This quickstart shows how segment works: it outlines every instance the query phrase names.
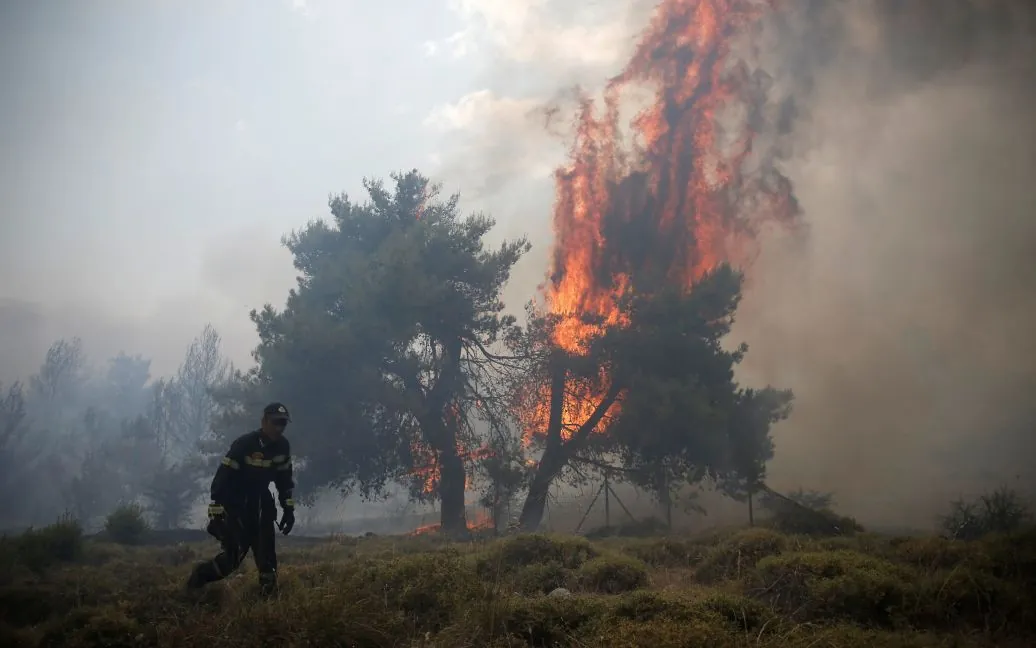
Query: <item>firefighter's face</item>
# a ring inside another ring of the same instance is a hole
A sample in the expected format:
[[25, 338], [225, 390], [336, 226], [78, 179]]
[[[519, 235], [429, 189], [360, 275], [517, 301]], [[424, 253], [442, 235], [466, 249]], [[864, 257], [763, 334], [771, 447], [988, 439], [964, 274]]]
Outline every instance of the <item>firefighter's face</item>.
[[281, 437], [288, 423], [287, 419], [264, 416], [262, 420], [262, 430], [265, 436], [271, 439], [275, 440]]

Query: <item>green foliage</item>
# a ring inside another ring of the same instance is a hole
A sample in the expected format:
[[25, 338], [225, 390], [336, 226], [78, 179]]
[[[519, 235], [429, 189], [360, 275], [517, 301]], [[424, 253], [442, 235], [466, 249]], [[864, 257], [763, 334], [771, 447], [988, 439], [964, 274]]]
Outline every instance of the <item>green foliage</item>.
[[696, 579], [704, 583], [712, 583], [724, 580], [740, 578], [751, 570], [763, 558], [780, 554], [788, 548], [788, 541], [785, 535], [768, 529], [756, 528], [741, 531], [723, 540], [707, 553], [695, 572]]
[[897, 615], [901, 615], [910, 596], [911, 576], [910, 570], [882, 559], [850, 551], [833, 551], [829, 552], [797, 552], [763, 558], [759, 562], [754, 576], [765, 599], [802, 621], [829, 619], [847, 620], [866, 625], [891, 626]]
[[151, 530], [151, 526], [146, 515], [146, 509], [136, 503], [126, 503], [120, 505], [108, 515], [105, 521], [105, 531], [108, 538], [119, 544], [133, 545], [140, 544]]
[[515, 497], [527, 484], [532, 470], [524, 461], [524, 454], [520, 439], [510, 435], [494, 435], [487, 445], [489, 454], [477, 464], [484, 478], [485, 484], [479, 503], [491, 512], [494, 530], [499, 530], [507, 525], [511, 505]]
[[574, 588], [574, 570], [568, 568], [554, 560], [546, 562], [533, 564], [510, 570], [503, 570], [492, 572], [483, 568], [480, 573], [490, 574], [498, 579], [506, 573], [506, 583], [515, 593], [531, 595], [538, 595], [547, 594], [558, 588]]
[[624, 302], [629, 325], [611, 328], [591, 348], [598, 358], [607, 358], [613, 380], [625, 386], [622, 408], [608, 428], [631, 474], [644, 476], [636, 481], [647, 488], [659, 487], [655, 476], [663, 465], [668, 476], [695, 482], [708, 470], [721, 477], [759, 479], [762, 475], [760, 465], [773, 455], [768, 426], [787, 415], [791, 394], [768, 389], [759, 391], [741, 389], [733, 379], [733, 369], [744, 356], [746, 346], [728, 352], [720, 342], [729, 331], [740, 298], [742, 276], [726, 265], [702, 277], [690, 292], [667, 287], [652, 292], [629, 295]]
[[1023, 499], [1019, 493], [1006, 487], [1001, 487], [972, 501], [959, 499], [951, 503], [949, 513], [939, 519], [943, 530], [949, 537], [964, 540], [976, 539], [991, 533], [1005, 533], [1017, 531], [1033, 520], [1031, 505]]
[[624, 542], [622, 546], [623, 552], [649, 565], [656, 567], [679, 567], [688, 568], [699, 564], [704, 560], [709, 551], [709, 546], [701, 542], [688, 539], [668, 538], [660, 538], [644, 539]]
[[201, 456], [193, 455], [177, 463], [163, 461], [152, 477], [146, 484], [143, 491], [144, 496], [149, 500], [149, 509], [155, 516], [159, 529], [175, 529], [185, 521], [191, 506], [199, 497], [199, 482], [205, 472]]
[[[365, 181], [369, 201], [360, 205], [344, 194], [330, 199], [331, 221], [316, 221], [285, 239], [300, 275], [298, 288], [290, 293], [283, 312], [268, 306], [251, 314], [261, 341], [254, 354], [260, 365], [229, 403], [236, 410], [252, 393], [273, 394], [292, 405], [298, 426], [307, 430], [297, 441], [297, 453], [306, 457], [305, 490], [332, 485], [345, 489], [356, 487], [367, 496], [380, 492], [388, 482], [406, 480], [414, 471], [437, 472], [439, 489], [453, 488], [449, 507], [462, 507], [464, 472], [472, 467], [456, 448], [478, 446], [475, 421], [499, 433], [507, 425], [507, 414], [500, 409], [490, 348], [514, 326], [514, 318], [504, 314], [500, 294], [516, 261], [530, 248], [525, 239], [509, 241], [492, 250], [483, 241], [495, 222], [485, 215], [458, 216], [458, 196], [439, 199], [439, 188], [415, 171], [391, 176], [394, 186], [388, 190], [381, 182]], [[412, 493], [422, 497], [423, 478]], [[443, 500], [444, 529], [448, 505]]]
[[480, 574], [500, 573], [535, 564], [556, 563], [567, 569], [577, 569], [587, 561], [598, 556], [598, 552], [590, 542], [583, 538], [551, 536], [539, 534], [524, 534], [502, 540], [492, 545], [478, 561], [478, 570]]
[[[616, 555], [664, 538], [610, 539], [594, 544], [579, 538], [541, 536], [529, 543], [510, 538], [491, 542], [453, 543], [421, 537], [348, 538], [306, 547], [282, 544], [281, 598], [261, 601], [254, 578], [228, 579], [193, 598], [180, 591], [192, 561], [170, 559], [183, 548], [109, 546], [93, 559], [0, 585], [0, 638], [6, 645], [227, 646], [238, 648], [269, 643], [294, 648], [310, 645], [415, 646], [535, 646], [680, 647], [685, 646], [793, 648], [890, 646], [904, 648], [1031, 646], [1036, 638], [1036, 595], [1027, 587], [1036, 535], [1022, 532], [967, 542], [879, 539], [865, 536], [821, 540], [784, 536], [775, 544], [773, 531], [753, 529], [714, 538], [692, 537], [679, 539], [707, 550], [754, 545], [766, 551], [781, 550], [709, 587], [668, 577], [691, 570], [682, 566], [655, 568]], [[943, 567], [931, 568], [922, 554], [943, 555], [950, 546], [966, 547]], [[571, 590], [569, 596], [547, 596], [557, 585]], [[828, 552], [820, 547], [835, 540], [845, 548]], [[522, 565], [505, 565], [504, 557], [516, 557]], [[196, 555], [206, 554], [211, 547], [198, 545]], [[497, 565], [488, 572], [479, 572], [483, 564]]]
[[633, 558], [622, 556], [600, 556], [584, 563], [579, 570], [579, 582], [583, 587], [592, 591], [609, 594], [616, 594], [631, 591], [646, 586], [649, 580], [647, 568], [644, 563]]
[[53, 524], [37, 529], [31, 528], [14, 538], [5, 537], [0, 540], [0, 553], [6, 569], [20, 564], [37, 573], [56, 564], [76, 561], [82, 557], [84, 548], [84, 535], [82, 527], [71, 515], [66, 514]]
[[832, 497], [822, 495], [804, 496], [800, 493], [782, 497], [774, 491], [765, 491], [762, 504], [772, 512], [772, 517], [764, 524], [784, 533], [817, 536], [848, 536], [865, 530], [853, 518], [839, 515], [827, 508], [815, 508], [804, 502], [810, 502], [817, 505], [832, 502]]
[[463, 611], [465, 602], [479, 599], [485, 590], [484, 585], [475, 577], [470, 568], [463, 564], [459, 556], [445, 552], [395, 558], [387, 562], [370, 564], [360, 575], [360, 581], [366, 589], [384, 597], [385, 604], [411, 618], [421, 618], [420, 629], [428, 631], [438, 631], [455, 620]]

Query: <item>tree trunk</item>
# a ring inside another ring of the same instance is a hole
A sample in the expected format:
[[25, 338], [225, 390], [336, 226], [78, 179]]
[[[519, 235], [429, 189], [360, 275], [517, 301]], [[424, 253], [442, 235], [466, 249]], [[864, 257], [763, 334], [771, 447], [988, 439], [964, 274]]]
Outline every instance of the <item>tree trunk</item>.
[[561, 432], [565, 390], [567, 378], [567, 370], [564, 356], [562, 352], [556, 350], [552, 358], [550, 402], [546, 447], [538, 467], [530, 485], [528, 494], [519, 518], [519, 529], [524, 532], [534, 532], [538, 529], [544, 515], [550, 485], [563, 466], [566, 459], [562, 455], [565, 450], [561, 437]]
[[551, 400], [546, 445], [543, 456], [530, 486], [528, 495], [519, 520], [520, 529], [524, 532], [533, 532], [538, 529], [544, 515], [549, 487], [567, 465], [572, 458], [585, 444], [587, 438], [594, 430], [617, 399], [621, 388], [614, 382], [594, 411], [569, 440], [563, 441], [561, 435], [565, 389], [568, 375], [564, 353], [559, 351], [555, 355], [551, 372]]
[[459, 338], [444, 343], [444, 364], [434, 386], [428, 391], [423, 408], [423, 415], [418, 418], [425, 440], [437, 453], [439, 469], [440, 530], [447, 535], [460, 537], [468, 533], [465, 510], [466, 473], [464, 459], [457, 453], [458, 430], [456, 417], [450, 414], [449, 409], [457, 392], [461, 351], [462, 347]]
[[465, 471], [463, 459], [454, 451], [446, 451], [441, 453], [439, 458], [440, 478], [439, 486], [441, 505], [440, 527], [442, 532], [451, 536], [462, 536], [468, 533], [465, 506]]
[[[519, 529], [524, 532], [533, 532], [537, 531], [542, 521], [545, 511], [549, 489], [561, 468], [553, 468], [557, 461], [557, 453], [551, 454], [548, 450], [544, 455], [543, 459], [530, 485], [528, 494], [519, 517]], [[559, 445], [557, 452], [563, 450]]]

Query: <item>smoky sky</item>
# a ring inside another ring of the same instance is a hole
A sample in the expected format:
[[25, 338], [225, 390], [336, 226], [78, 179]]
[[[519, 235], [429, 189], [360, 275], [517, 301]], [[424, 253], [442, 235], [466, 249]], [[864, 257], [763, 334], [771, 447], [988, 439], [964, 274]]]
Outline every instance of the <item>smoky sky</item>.
[[897, 523], [926, 522], [948, 499], [1004, 484], [1030, 491], [1035, 483], [1025, 464], [1035, 451], [1036, 348], [1029, 332], [1036, 326], [1036, 149], [1036, 44], [1032, 4], [1019, 2], [891, 2], [807, 4], [774, 29], [770, 43], [777, 83], [802, 107], [787, 168], [804, 211], [804, 231], [767, 241], [754, 268], [736, 331], [751, 347], [742, 376], [791, 387], [798, 396], [795, 412], [777, 431], [778, 455], [772, 467], [773, 484], [835, 490], [847, 512]]
[[[247, 312], [268, 302], [281, 305], [296, 275], [279, 237], [327, 213], [328, 194], [361, 191], [361, 179], [416, 167], [428, 170], [441, 138], [422, 122], [431, 109], [468, 91], [473, 73], [472, 60], [425, 56], [424, 43], [446, 37], [464, 26], [444, 3], [362, 3], [333, 0], [238, 0], [161, 3], [112, 0], [38, 2], [13, 0], [0, 3], [0, 274], [0, 380], [34, 371], [53, 338], [80, 335], [90, 356], [99, 363], [119, 349], [152, 357], [157, 375], [174, 370], [190, 340], [209, 321], [222, 333], [227, 352], [243, 365], [257, 340]], [[38, 319], [28, 332], [18, 322]]]

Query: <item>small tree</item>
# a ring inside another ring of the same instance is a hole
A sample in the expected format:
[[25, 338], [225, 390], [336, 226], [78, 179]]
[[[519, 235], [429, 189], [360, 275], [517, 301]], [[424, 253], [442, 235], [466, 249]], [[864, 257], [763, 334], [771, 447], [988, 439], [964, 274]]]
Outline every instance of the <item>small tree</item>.
[[315, 222], [286, 240], [301, 276], [282, 313], [269, 306], [252, 314], [261, 342], [255, 353], [260, 368], [246, 380], [256, 390], [292, 404], [298, 426], [307, 428], [294, 447], [307, 456], [306, 488], [358, 486], [367, 496], [380, 492], [390, 481], [405, 482], [415, 469], [428, 468], [441, 505], [442, 529], [450, 533], [465, 533], [465, 487], [480, 438], [475, 425], [494, 426], [503, 418], [493, 392], [493, 366], [498, 360], [489, 349], [513, 324], [513, 318], [503, 315], [500, 293], [515, 263], [529, 247], [523, 238], [489, 250], [483, 240], [495, 223], [483, 214], [460, 218], [457, 195], [441, 201], [438, 187], [415, 171], [393, 176], [394, 188], [386, 189], [381, 182], [364, 182], [370, 201], [359, 205], [343, 195], [330, 199], [333, 222]]
[[194, 455], [177, 463], [164, 462], [144, 487], [143, 494], [149, 502], [149, 510], [155, 516], [156, 528], [167, 530], [178, 528], [186, 521], [191, 507], [203, 495], [199, 483], [206, 469], [201, 455]]
[[515, 498], [526, 485], [532, 472], [531, 465], [525, 459], [520, 439], [510, 435], [496, 435], [489, 444], [487, 456], [480, 461], [480, 468], [485, 479], [485, 484], [479, 503], [489, 510], [492, 516], [493, 529], [498, 532], [510, 522], [511, 509]]
[[992, 533], [1007, 533], [1019, 530], [1032, 521], [1032, 508], [1016, 491], [1003, 486], [970, 501], [959, 499], [951, 503], [949, 513], [939, 518], [939, 524], [945, 534], [950, 538], [964, 540], [973, 540]]
[[[24, 484], [31, 479], [33, 463], [38, 457], [38, 451], [30, 446], [29, 439], [31, 428], [27, 418], [24, 391], [20, 383], [11, 384], [5, 392], [0, 382], [0, 484], [4, 493], [16, 493], [24, 489]], [[27, 502], [21, 497], [2, 497], [0, 501], [0, 520], [10, 522], [21, 517], [27, 510]]]
[[213, 421], [219, 408], [214, 392], [233, 375], [233, 368], [222, 354], [222, 338], [211, 325], [206, 325], [201, 332], [190, 344], [176, 376], [174, 386], [167, 385], [166, 390], [175, 389], [177, 393], [166, 393], [167, 398], [175, 398], [176, 406], [174, 428], [178, 433], [183, 452], [189, 453], [197, 449], [200, 442], [210, 435]]
[[140, 505], [134, 502], [120, 505], [108, 515], [105, 521], [105, 531], [109, 539], [119, 544], [136, 545], [141, 543], [151, 528], [146, 516], [146, 510]]

